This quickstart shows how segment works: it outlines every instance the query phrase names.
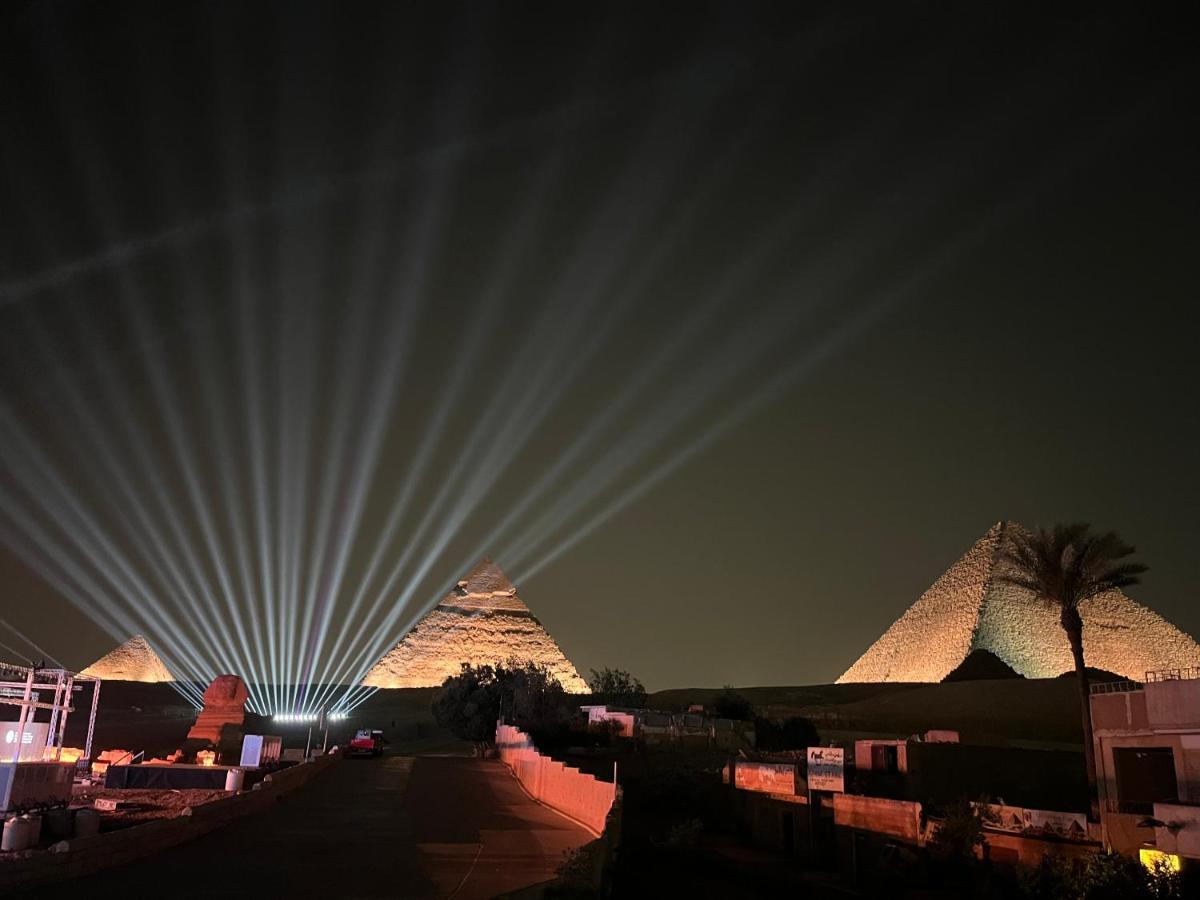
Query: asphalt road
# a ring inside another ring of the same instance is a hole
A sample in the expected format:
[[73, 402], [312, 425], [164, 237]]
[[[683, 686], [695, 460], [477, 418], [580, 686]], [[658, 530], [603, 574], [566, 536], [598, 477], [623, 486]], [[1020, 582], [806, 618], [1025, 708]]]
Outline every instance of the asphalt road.
[[549, 880], [566, 850], [590, 841], [589, 832], [530, 799], [502, 764], [494, 760], [431, 756], [386, 756], [381, 759], [345, 759], [267, 811], [247, 816], [193, 841], [120, 868], [42, 889], [39, 895], [90, 898], [317, 898], [487, 898]]

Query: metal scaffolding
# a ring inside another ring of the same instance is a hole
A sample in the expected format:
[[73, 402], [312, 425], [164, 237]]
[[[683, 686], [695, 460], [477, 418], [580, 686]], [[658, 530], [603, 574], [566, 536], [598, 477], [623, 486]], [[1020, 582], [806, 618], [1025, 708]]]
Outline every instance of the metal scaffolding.
[[[40, 668], [0, 662], [0, 704], [20, 708], [11, 759], [0, 759], [0, 763], [13, 764], [18, 763], [27, 725], [33, 722], [38, 710], [50, 710], [47, 738], [42, 757], [46, 761], [58, 761], [61, 756], [68, 715], [76, 710], [72, 703], [74, 693], [82, 690], [82, 683], [91, 682], [93, 686], [84, 758], [90, 759], [101, 679], [59, 668]], [[50, 702], [43, 701], [43, 696], [53, 694]]]

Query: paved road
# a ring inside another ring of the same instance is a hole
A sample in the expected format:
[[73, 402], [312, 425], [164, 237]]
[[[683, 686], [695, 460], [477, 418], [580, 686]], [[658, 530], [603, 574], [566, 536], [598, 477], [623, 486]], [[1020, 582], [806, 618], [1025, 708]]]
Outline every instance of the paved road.
[[52, 887], [41, 896], [57, 896], [56, 891], [82, 898], [313, 898], [488, 898], [550, 879], [564, 851], [592, 839], [584, 829], [529, 799], [501, 762], [457, 757], [385, 757], [378, 760], [343, 760], [268, 811], [246, 817], [185, 844], [124, 867]]

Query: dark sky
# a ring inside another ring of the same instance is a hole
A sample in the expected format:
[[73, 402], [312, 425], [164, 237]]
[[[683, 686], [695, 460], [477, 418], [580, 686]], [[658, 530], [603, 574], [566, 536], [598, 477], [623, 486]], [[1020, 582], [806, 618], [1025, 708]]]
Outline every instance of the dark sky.
[[[180, 4], [8, 3], [0, 25], [0, 616], [67, 665], [84, 665], [136, 626], [179, 665], [181, 647], [214, 672], [257, 646], [292, 646], [289, 673], [386, 646], [485, 549], [518, 579], [523, 596], [579, 667], [628, 667], [651, 687], [832, 681], [960, 554], [998, 518], [1038, 525], [1077, 519], [1120, 531], [1152, 569], [1133, 596], [1196, 635], [1200, 492], [1194, 268], [1198, 229], [1195, 35], [1170, 17], [890, 3], [876, 12], [846, 4]], [[32, 652], [2, 627], [0, 641]]]

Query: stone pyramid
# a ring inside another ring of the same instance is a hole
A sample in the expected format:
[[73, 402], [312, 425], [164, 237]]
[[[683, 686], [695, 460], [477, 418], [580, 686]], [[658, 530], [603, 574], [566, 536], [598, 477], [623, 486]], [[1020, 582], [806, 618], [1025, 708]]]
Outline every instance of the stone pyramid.
[[173, 676], [143, 636], [135, 635], [125, 642], [83, 670], [81, 674], [93, 676], [106, 680], [117, 680], [153, 683], [176, 681]]
[[587, 693], [589, 688], [554, 640], [519, 597], [516, 589], [493, 560], [485, 558], [427, 614], [364, 676], [363, 685], [383, 688], [440, 686], [447, 677], [459, 673], [462, 662], [477, 665], [516, 662], [532, 662], [547, 668], [570, 693]]
[[[951, 567], [840, 677], [837, 682], [937, 682], [956, 668], [975, 649], [987, 650], [1027, 678], [1052, 678], [1075, 668], [1057, 613], [1023, 589], [997, 581], [1001, 549], [1021, 525], [1000, 521]], [[1084, 624], [1084, 649], [1087, 665], [1135, 680], [1143, 680], [1147, 671], [1200, 665], [1200, 647], [1191, 637], [1117, 590], [1087, 600], [1080, 608]]]

